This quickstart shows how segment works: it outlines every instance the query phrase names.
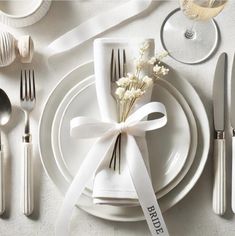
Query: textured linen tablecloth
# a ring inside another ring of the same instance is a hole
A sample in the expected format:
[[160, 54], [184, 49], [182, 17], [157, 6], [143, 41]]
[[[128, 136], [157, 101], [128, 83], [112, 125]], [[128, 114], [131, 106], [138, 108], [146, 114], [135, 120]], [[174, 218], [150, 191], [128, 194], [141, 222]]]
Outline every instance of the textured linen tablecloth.
[[[7, 213], [0, 221], [0, 236], [54, 236], [54, 225], [58, 210], [63, 200], [62, 196], [45, 173], [40, 162], [38, 150], [36, 146], [35, 190], [36, 198], [34, 215], [28, 218], [21, 214], [19, 204], [20, 184], [19, 186], [21, 139], [24, 119], [23, 114], [19, 109], [19, 72], [22, 67], [20, 63], [16, 62], [12, 66], [0, 69], [0, 85], [9, 95], [14, 106], [11, 124], [5, 130], [8, 134], [11, 153], [7, 176], [8, 180]], [[36, 72], [38, 92], [36, 109], [32, 112], [32, 128], [34, 143], [37, 143], [37, 136], [38, 122], [45, 102], [48, 95], [64, 74], [79, 64], [93, 57], [92, 39], [80, 48], [75, 49], [63, 56], [57, 57], [51, 61], [51, 67], [47, 68], [39, 50], [57, 37], [94, 15], [118, 5], [120, 1], [96, 0], [82, 1], [54, 1], [47, 16], [35, 25], [25, 28], [16, 30], [1, 25], [1, 28], [8, 30], [16, 35], [29, 34], [34, 38], [37, 52], [34, 59], [33, 64], [24, 68], [34, 68]], [[164, 214], [165, 220], [171, 235], [176, 236], [235, 236], [235, 217], [229, 208], [225, 217], [219, 217], [213, 214], [211, 206], [212, 190], [212, 156], [210, 152], [206, 167], [198, 183], [188, 195], [178, 204]], [[212, 116], [212, 88], [215, 63], [220, 52], [225, 51], [229, 54], [229, 77], [231, 69], [232, 58], [235, 48], [235, 1], [231, 0], [225, 9], [216, 19], [221, 31], [221, 41], [217, 53], [208, 61], [202, 64], [192, 66], [180, 64], [168, 57], [167, 62], [178, 72], [188, 79], [196, 89], [205, 105], [211, 124]], [[127, 24], [126, 23], [102, 35], [102, 37], [135, 37], [156, 38], [156, 49], [161, 50], [160, 35], [160, 27], [168, 13], [179, 6], [178, 1], [155, 1], [151, 10]], [[93, 217], [80, 210], [75, 210], [71, 225], [72, 235], [87, 236], [144, 236], [150, 235], [146, 222], [126, 223], [110, 222]], [[231, 139], [228, 134], [227, 161], [231, 167]], [[230, 202], [230, 172], [228, 168], [228, 207]], [[227, 133], [231, 132], [228, 124]], [[75, 223], [79, 218], [79, 224]]]

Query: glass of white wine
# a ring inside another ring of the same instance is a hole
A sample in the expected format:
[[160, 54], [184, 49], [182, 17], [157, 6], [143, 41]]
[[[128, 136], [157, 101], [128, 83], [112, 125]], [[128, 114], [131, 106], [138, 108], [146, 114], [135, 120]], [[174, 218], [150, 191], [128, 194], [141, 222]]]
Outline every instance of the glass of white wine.
[[170, 13], [164, 22], [161, 29], [161, 37], [162, 43], [164, 47], [169, 53], [172, 57], [178, 61], [188, 64], [194, 64], [199, 63], [207, 59], [215, 50], [217, 48], [219, 35], [218, 28], [213, 18], [219, 14], [224, 8], [228, 0], [179, 0], [181, 9], [177, 9]]

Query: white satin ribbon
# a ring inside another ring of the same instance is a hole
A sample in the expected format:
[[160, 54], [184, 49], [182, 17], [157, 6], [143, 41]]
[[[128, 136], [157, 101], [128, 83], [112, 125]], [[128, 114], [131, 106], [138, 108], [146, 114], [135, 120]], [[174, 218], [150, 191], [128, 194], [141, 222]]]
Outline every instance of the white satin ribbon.
[[[138, 198], [152, 235], [169, 236], [168, 231], [161, 213], [151, 181], [141, 153], [134, 137], [135, 136], [144, 136], [146, 131], [155, 130], [164, 126], [167, 122], [166, 111], [163, 104], [156, 102], [151, 102], [141, 107], [127, 118], [126, 122], [120, 124], [113, 122], [105, 122], [99, 121], [85, 117], [78, 117], [71, 120], [71, 136], [78, 138], [90, 138], [99, 137], [88, 153], [70, 186], [66, 194], [58, 219], [56, 226], [56, 236], [69, 236], [69, 224], [74, 207], [82, 193], [88, 181], [94, 176], [102, 161], [106, 158], [110, 158], [109, 154], [115, 143], [117, 136], [122, 132], [126, 142], [125, 147], [127, 162], [133, 183], [137, 192]], [[161, 113], [163, 117], [152, 120], [142, 121], [142, 119], [153, 113]]]
[[153, 0], [131, 0], [121, 6], [98, 15], [88, 20], [61, 36], [51, 43], [49, 45], [45, 50], [44, 54], [48, 57], [67, 51], [77, 46], [98, 35], [112, 28], [133, 17], [138, 15], [142, 12], [149, 8]]

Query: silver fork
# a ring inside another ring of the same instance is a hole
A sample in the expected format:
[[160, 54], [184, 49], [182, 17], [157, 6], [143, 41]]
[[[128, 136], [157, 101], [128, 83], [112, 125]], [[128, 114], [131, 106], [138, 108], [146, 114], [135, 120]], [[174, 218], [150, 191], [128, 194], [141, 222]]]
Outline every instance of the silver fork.
[[[111, 54], [110, 77], [111, 93], [111, 94], [116, 101], [117, 101], [117, 97], [115, 95], [115, 91], [117, 87], [116, 83], [118, 79], [123, 77], [126, 76], [126, 54], [125, 49], [119, 50], [121, 49], [117, 49], [116, 52], [113, 48]], [[113, 169], [116, 170], [116, 166], [117, 158], [118, 155], [119, 168], [119, 172], [120, 174], [121, 162], [121, 133], [117, 138], [115, 144], [111, 159], [109, 164], [109, 168], [111, 168], [113, 164]], [[119, 121], [121, 121], [120, 118], [119, 116]]]
[[113, 49], [112, 48], [111, 57], [110, 75], [111, 83], [111, 93], [114, 99], [116, 99], [115, 92], [116, 86], [116, 82], [118, 79], [123, 77], [126, 76], [126, 53], [125, 49], [120, 50], [120, 49], [115, 50]]
[[34, 206], [33, 193], [33, 171], [32, 148], [32, 137], [30, 133], [30, 112], [34, 109], [36, 101], [35, 78], [34, 71], [28, 70], [30, 71], [21, 71], [20, 94], [20, 101], [21, 107], [25, 114], [25, 127], [24, 134], [22, 138], [23, 144], [23, 165], [22, 163], [23, 169], [22, 182], [21, 203], [21, 207], [23, 214], [28, 215], [32, 214]]

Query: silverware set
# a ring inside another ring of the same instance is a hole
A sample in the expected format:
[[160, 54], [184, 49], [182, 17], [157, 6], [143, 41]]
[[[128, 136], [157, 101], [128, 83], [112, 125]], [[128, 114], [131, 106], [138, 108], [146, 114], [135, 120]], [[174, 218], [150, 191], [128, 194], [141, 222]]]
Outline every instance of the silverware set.
[[[213, 90], [213, 108], [215, 136], [214, 145], [214, 173], [213, 196], [213, 209], [216, 214], [221, 215], [225, 214], [226, 208], [226, 161], [225, 146], [226, 148], [225, 133], [225, 88], [227, 73], [227, 53], [222, 53], [218, 60], [215, 72]], [[36, 102], [36, 95], [35, 74], [33, 70], [25, 71], [21, 71], [20, 78], [20, 105], [25, 115], [25, 120], [24, 133], [22, 138], [23, 146], [22, 166], [23, 168], [21, 188], [21, 209], [23, 214], [28, 215], [32, 214], [34, 206], [33, 193], [33, 172], [32, 151], [33, 147], [32, 142], [32, 136], [30, 130], [30, 114], [34, 109]], [[4, 152], [1, 134], [1, 129], [9, 122], [12, 111], [11, 103], [6, 93], [0, 88], [0, 216], [5, 212], [5, 195]], [[231, 85], [231, 115], [230, 117], [233, 134], [232, 141], [232, 197], [231, 204], [233, 212], [235, 213], [235, 110], [232, 108], [235, 107], [235, 56], [234, 58]], [[113, 86], [118, 79], [126, 75], [126, 54], [125, 50], [118, 49], [116, 52], [113, 48], [111, 55], [111, 76], [110, 74], [112, 90], [113, 92]]]
[[[36, 102], [36, 96], [35, 75], [33, 70], [25, 71], [21, 71], [20, 78], [20, 104], [21, 108], [24, 112], [25, 116], [25, 123], [24, 134], [22, 138], [23, 146], [22, 166], [21, 193], [21, 210], [24, 215], [29, 216], [33, 211], [34, 206], [33, 193], [33, 159], [32, 152], [33, 148], [32, 143], [32, 136], [30, 132], [30, 112], [34, 109]], [[0, 130], [0, 216], [5, 212], [5, 179], [4, 156], [4, 150], [1, 137], [1, 129]], [[12, 112], [11, 103], [6, 93], [0, 88], [0, 128], [4, 126], [9, 122], [10, 118]]]
[[[213, 197], [213, 209], [215, 213], [219, 215], [223, 215], [226, 211], [227, 206], [226, 197], [226, 172], [227, 168], [226, 163], [226, 151], [225, 128], [225, 113], [226, 99], [225, 93], [226, 89], [227, 67], [227, 53], [222, 53], [219, 58], [217, 64], [215, 72], [213, 91], [213, 99], [214, 121], [215, 134], [214, 149], [214, 174]], [[235, 129], [235, 89], [235, 57], [234, 57], [232, 69], [231, 84], [230, 117], [230, 121], [232, 129], [232, 170], [231, 193], [231, 207], [233, 212], [235, 213]]]

